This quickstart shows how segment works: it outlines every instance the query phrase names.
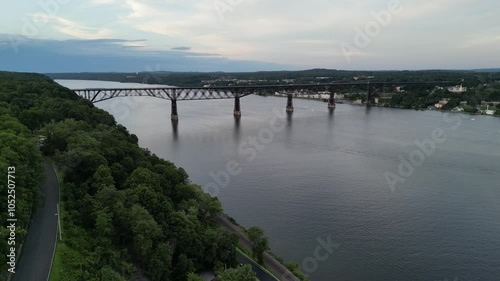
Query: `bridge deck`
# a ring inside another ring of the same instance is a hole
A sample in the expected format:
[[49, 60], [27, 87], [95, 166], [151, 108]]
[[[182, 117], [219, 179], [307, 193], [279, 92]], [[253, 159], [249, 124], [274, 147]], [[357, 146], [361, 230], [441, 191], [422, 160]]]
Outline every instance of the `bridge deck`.
[[283, 85], [236, 86], [206, 87], [156, 87], [134, 88], [98, 88], [72, 89], [76, 94], [95, 103], [98, 102], [118, 97], [141, 96], [147, 96], [164, 99], [173, 100], [199, 100], [222, 99], [233, 99], [239, 97], [243, 97], [255, 93], [265, 91], [277, 91], [287, 93], [291, 93], [289, 91], [314, 94], [319, 91], [339, 90], [353, 87], [366, 86], [368, 91], [382, 87], [397, 85], [413, 85], [417, 84], [436, 85], [448, 85], [452, 83], [445, 81], [427, 81], [405, 82], [388, 82], [366, 81], [359, 82], [350, 82], [346, 83], [342, 82], [325, 84], [305, 84]]

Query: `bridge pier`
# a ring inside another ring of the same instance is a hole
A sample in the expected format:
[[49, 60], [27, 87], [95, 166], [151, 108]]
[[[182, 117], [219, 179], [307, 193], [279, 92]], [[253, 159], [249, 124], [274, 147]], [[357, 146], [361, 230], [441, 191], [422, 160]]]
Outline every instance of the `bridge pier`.
[[287, 97], [287, 101], [286, 112], [292, 112], [294, 111], [293, 102], [293, 94], [288, 94]]
[[335, 109], [336, 107], [334, 96], [335, 95], [334, 93], [330, 93], [329, 101], [328, 104], [328, 108], [331, 109]]
[[237, 94], [236, 93], [235, 98], [234, 109], [233, 114], [235, 117], [239, 117], [241, 116], [240, 99], [239, 95]]
[[171, 120], [175, 120], [174, 121], [178, 120], [177, 104], [177, 100], [176, 99], [172, 99], [171, 102]]

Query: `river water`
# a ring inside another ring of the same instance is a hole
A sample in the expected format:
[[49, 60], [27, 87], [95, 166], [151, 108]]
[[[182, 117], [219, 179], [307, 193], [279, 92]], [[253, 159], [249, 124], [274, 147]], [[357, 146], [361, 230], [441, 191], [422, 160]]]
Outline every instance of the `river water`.
[[[245, 227], [258, 226], [264, 229], [273, 251], [287, 261], [297, 261], [312, 280], [378, 280], [382, 281], [445, 280], [500, 280], [500, 118], [425, 111], [419, 111], [339, 105], [332, 114], [328, 111], [326, 103], [309, 100], [294, 100], [295, 112], [291, 115], [285, 114], [286, 98], [250, 96], [241, 99], [242, 117], [239, 121], [232, 116], [233, 100], [178, 101], [179, 121], [176, 127], [170, 120], [170, 101], [147, 97], [119, 98], [95, 104], [114, 115], [118, 121], [139, 137], [140, 145], [186, 169], [192, 181], [220, 199], [226, 212]], [[70, 88], [115, 87], [144, 87], [144, 85], [94, 81], [57, 80], [61, 84]]]

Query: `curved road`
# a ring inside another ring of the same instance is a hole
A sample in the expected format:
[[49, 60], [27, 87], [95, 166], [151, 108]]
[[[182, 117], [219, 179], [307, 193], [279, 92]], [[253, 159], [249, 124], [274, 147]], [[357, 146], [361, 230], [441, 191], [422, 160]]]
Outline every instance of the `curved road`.
[[34, 214], [22, 249], [22, 253], [16, 265], [16, 272], [12, 277], [11, 281], [46, 281], [49, 277], [53, 254], [55, 249], [55, 244], [57, 237], [57, 205], [59, 202], [59, 190], [57, 178], [54, 170], [45, 158], [44, 160], [46, 179], [41, 187], [42, 203], [38, 210]]

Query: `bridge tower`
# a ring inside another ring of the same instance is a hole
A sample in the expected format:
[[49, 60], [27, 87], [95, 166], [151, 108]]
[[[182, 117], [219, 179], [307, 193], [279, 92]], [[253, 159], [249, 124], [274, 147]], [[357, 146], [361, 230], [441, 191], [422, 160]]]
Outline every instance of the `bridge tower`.
[[240, 99], [239, 94], [237, 93], [235, 93], [235, 98], [234, 109], [233, 113], [235, 117], [239, 117], [241, 116]]
[[177, 92], [174, 88], [173, 93], [173, 94], [171, 98], [171, 120], [178, 120], [177, 102]]
[[293, 94], [290, 94], [290, 92], [287, 96], [287, 101], [286, 112], [292, 112], [294, 111], [293, 102]]
[[329, 101], [328, 104], [328, 108], [331, 109], [335, 109], [336, 107], [334, 96], [335, 95], [334, 93], [330, 93]]

